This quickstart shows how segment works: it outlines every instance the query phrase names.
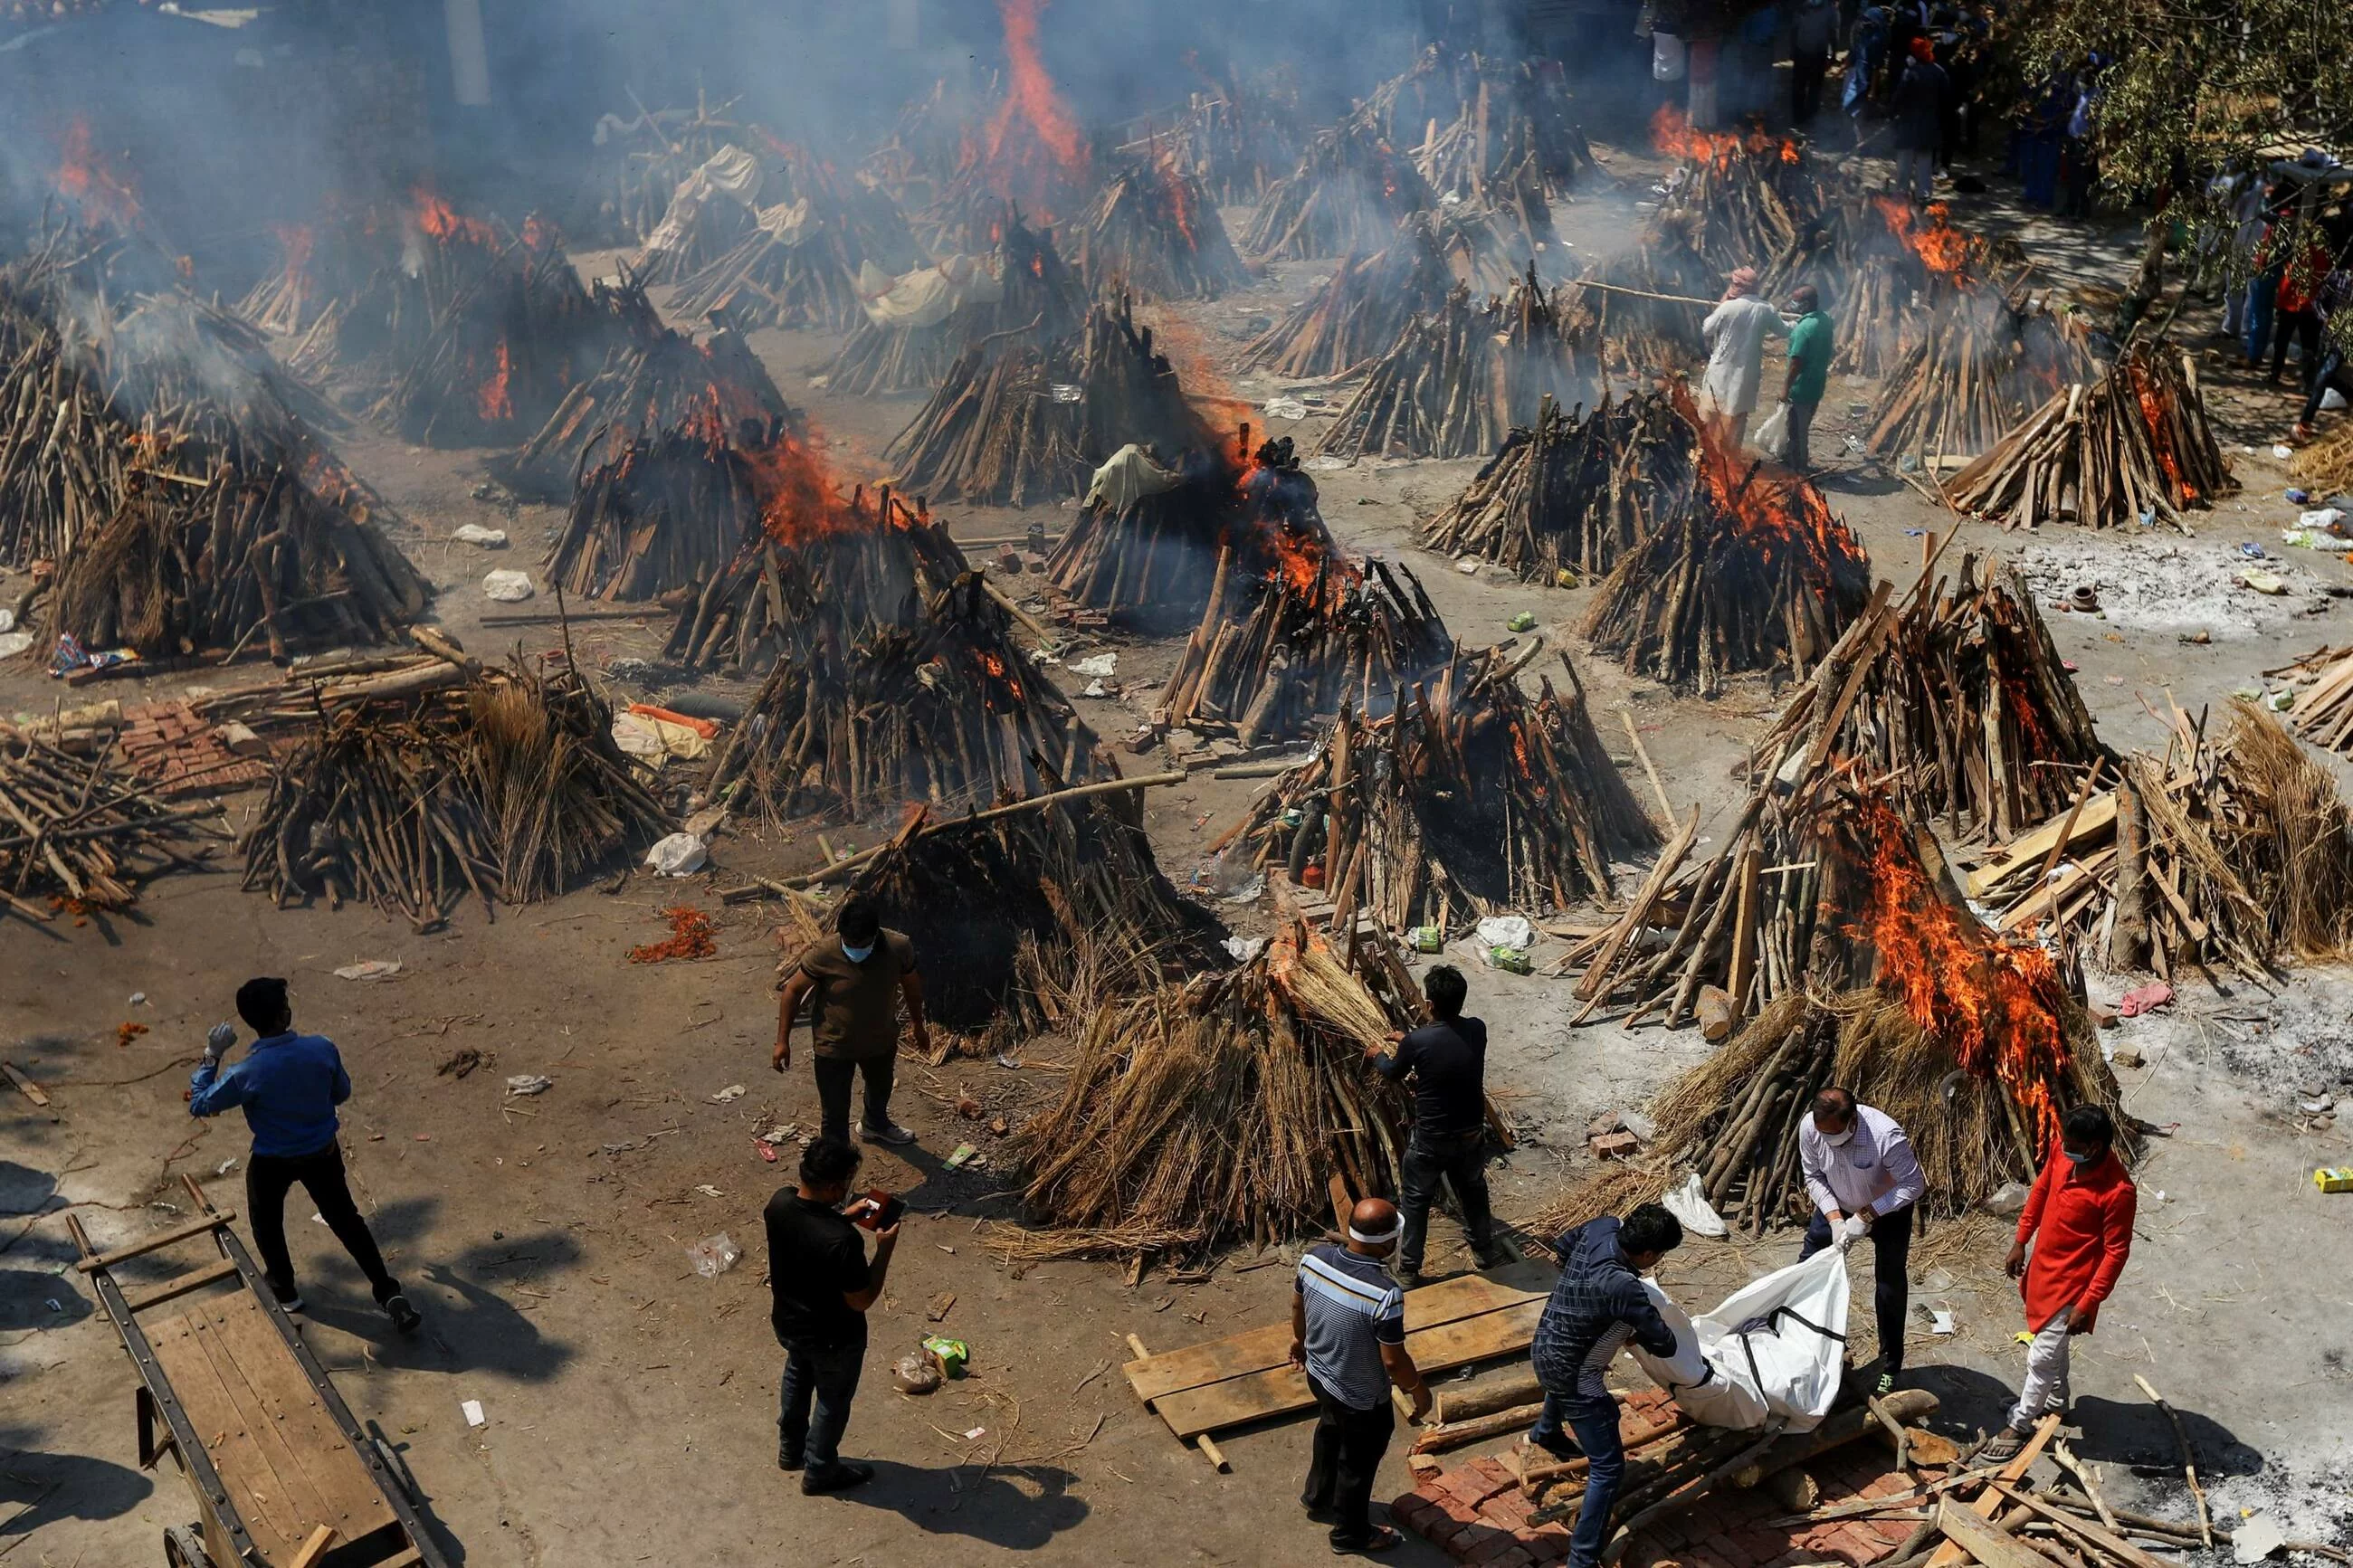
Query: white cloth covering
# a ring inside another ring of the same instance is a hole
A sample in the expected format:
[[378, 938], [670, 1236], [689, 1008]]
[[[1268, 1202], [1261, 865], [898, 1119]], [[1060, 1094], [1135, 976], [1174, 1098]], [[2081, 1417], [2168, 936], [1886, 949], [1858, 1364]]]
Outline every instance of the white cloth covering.
[[1703, 323], [1703, 336], [1711, 352], [1702, 387], [1716, 412], [1729, 416], [1752, 413], [1759, 399], [1763, 341], [1768, 332], [1786, 336], [1790, 329], [1772, 306], [1750, 295], [1721, 302]]

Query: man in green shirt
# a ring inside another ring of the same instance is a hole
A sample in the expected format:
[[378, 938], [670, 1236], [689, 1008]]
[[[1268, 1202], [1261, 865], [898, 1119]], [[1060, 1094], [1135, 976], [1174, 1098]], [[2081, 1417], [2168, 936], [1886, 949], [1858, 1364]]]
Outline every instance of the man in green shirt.
[[1810, 470], [1810, 428], [1825, 392], [1831, 349], [1831, 321], [1820, 306], [1818, 291], [1810, 285], [1800, 285], [1790, 292], [1790, 309], [1799, 317], [1791, 329], [1788, 354], [1788, 374], [1783, 401], [1787, 405], [1786, 443], [1782, 456], [1788, 466], [1803, 472]]

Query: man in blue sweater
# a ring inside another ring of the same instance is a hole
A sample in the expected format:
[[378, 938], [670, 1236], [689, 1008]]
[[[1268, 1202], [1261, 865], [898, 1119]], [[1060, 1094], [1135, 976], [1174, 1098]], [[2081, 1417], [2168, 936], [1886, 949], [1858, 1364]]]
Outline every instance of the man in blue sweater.
[[237, 1013], [259, 1036], [243, 1061], [224, 1071], [220, 1062], [236, 1039], [236, 1029], [227, 1022], [215, 1026], [190, 1086], [191, 1114], [203, 1119], [241, 1106], [254, 1138], [247, 1172], [248, 1220], [272, 1294], [287, 1312], [301, 1311], [284, 1231], [283, 1203], [298, 1181], [310, 1194], [321, 1216], [366, 1276], [375, 1300], [403, 1333], [415, 1331], [422, 1318], [386, 1268], [378, 1247], [351, 1194], [337, 1138], [336, 1107], [350, 1098], [353, 1087], [334, 1045], [324, 1037], [294, 1034], [286, 981], [256, 977], [237, 992]]
[[[1562, 1271], [1536, 1327], [1531, 1359], [1546, 1399], [1528, 1442], [1563, 1459], [1581, 1450], [1589, 1459], [1587, 1485], [1567, 1561], [1570, 1568], [1594, 1568], [1609, 1532], [1609, 1517], [1624, 1477], [1625, 1461], [1616, 1400], [1603, 1381], [1608, 1366], [1629, 1339], [1657, 1357], [1674, 1355], [1678, 1341], [1642, 1288], [1640, 1279], [1682, 1241], [1682, 1226], [1672, 1215], [1658, 1204], [1644, 1204], [1621, 1219], [1599, 1217], [1563, 1235], [1556, 1247]], [[1565, 1423], [1575, 1435], [1574, 1448], [1561, 1431]]]

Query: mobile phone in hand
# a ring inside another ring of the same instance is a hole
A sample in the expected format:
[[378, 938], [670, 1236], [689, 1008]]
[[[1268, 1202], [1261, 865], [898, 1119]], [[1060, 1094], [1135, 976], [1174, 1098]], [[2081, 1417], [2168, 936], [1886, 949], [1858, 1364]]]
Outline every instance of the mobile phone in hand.
[[903, 1214], [905, 1205], [898, 1196], [875, 1189], [863, 1195], [854, 1205], [859, 1211], [852, 1216], [854, 1224], [863, 1228], [878, 1232], [896, 1225]]

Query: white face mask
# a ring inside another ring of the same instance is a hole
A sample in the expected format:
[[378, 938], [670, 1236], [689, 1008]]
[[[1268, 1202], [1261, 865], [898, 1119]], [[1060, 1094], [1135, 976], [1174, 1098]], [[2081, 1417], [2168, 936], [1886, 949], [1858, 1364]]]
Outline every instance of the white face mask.
[[842, 945], [842, 951], [846, 958], [853, 963], [864, 962], [875, 949], [871, 943], [862, 947], [854, 947], [844, 942]]
[[1831, 1146], [1842, 1147], [1852, 1142], [1854, 1137], [1854, 1129], [1851, 1127], [1844, 1131], [1834, 1134], [1822, 1134], [1824, 1142]]

